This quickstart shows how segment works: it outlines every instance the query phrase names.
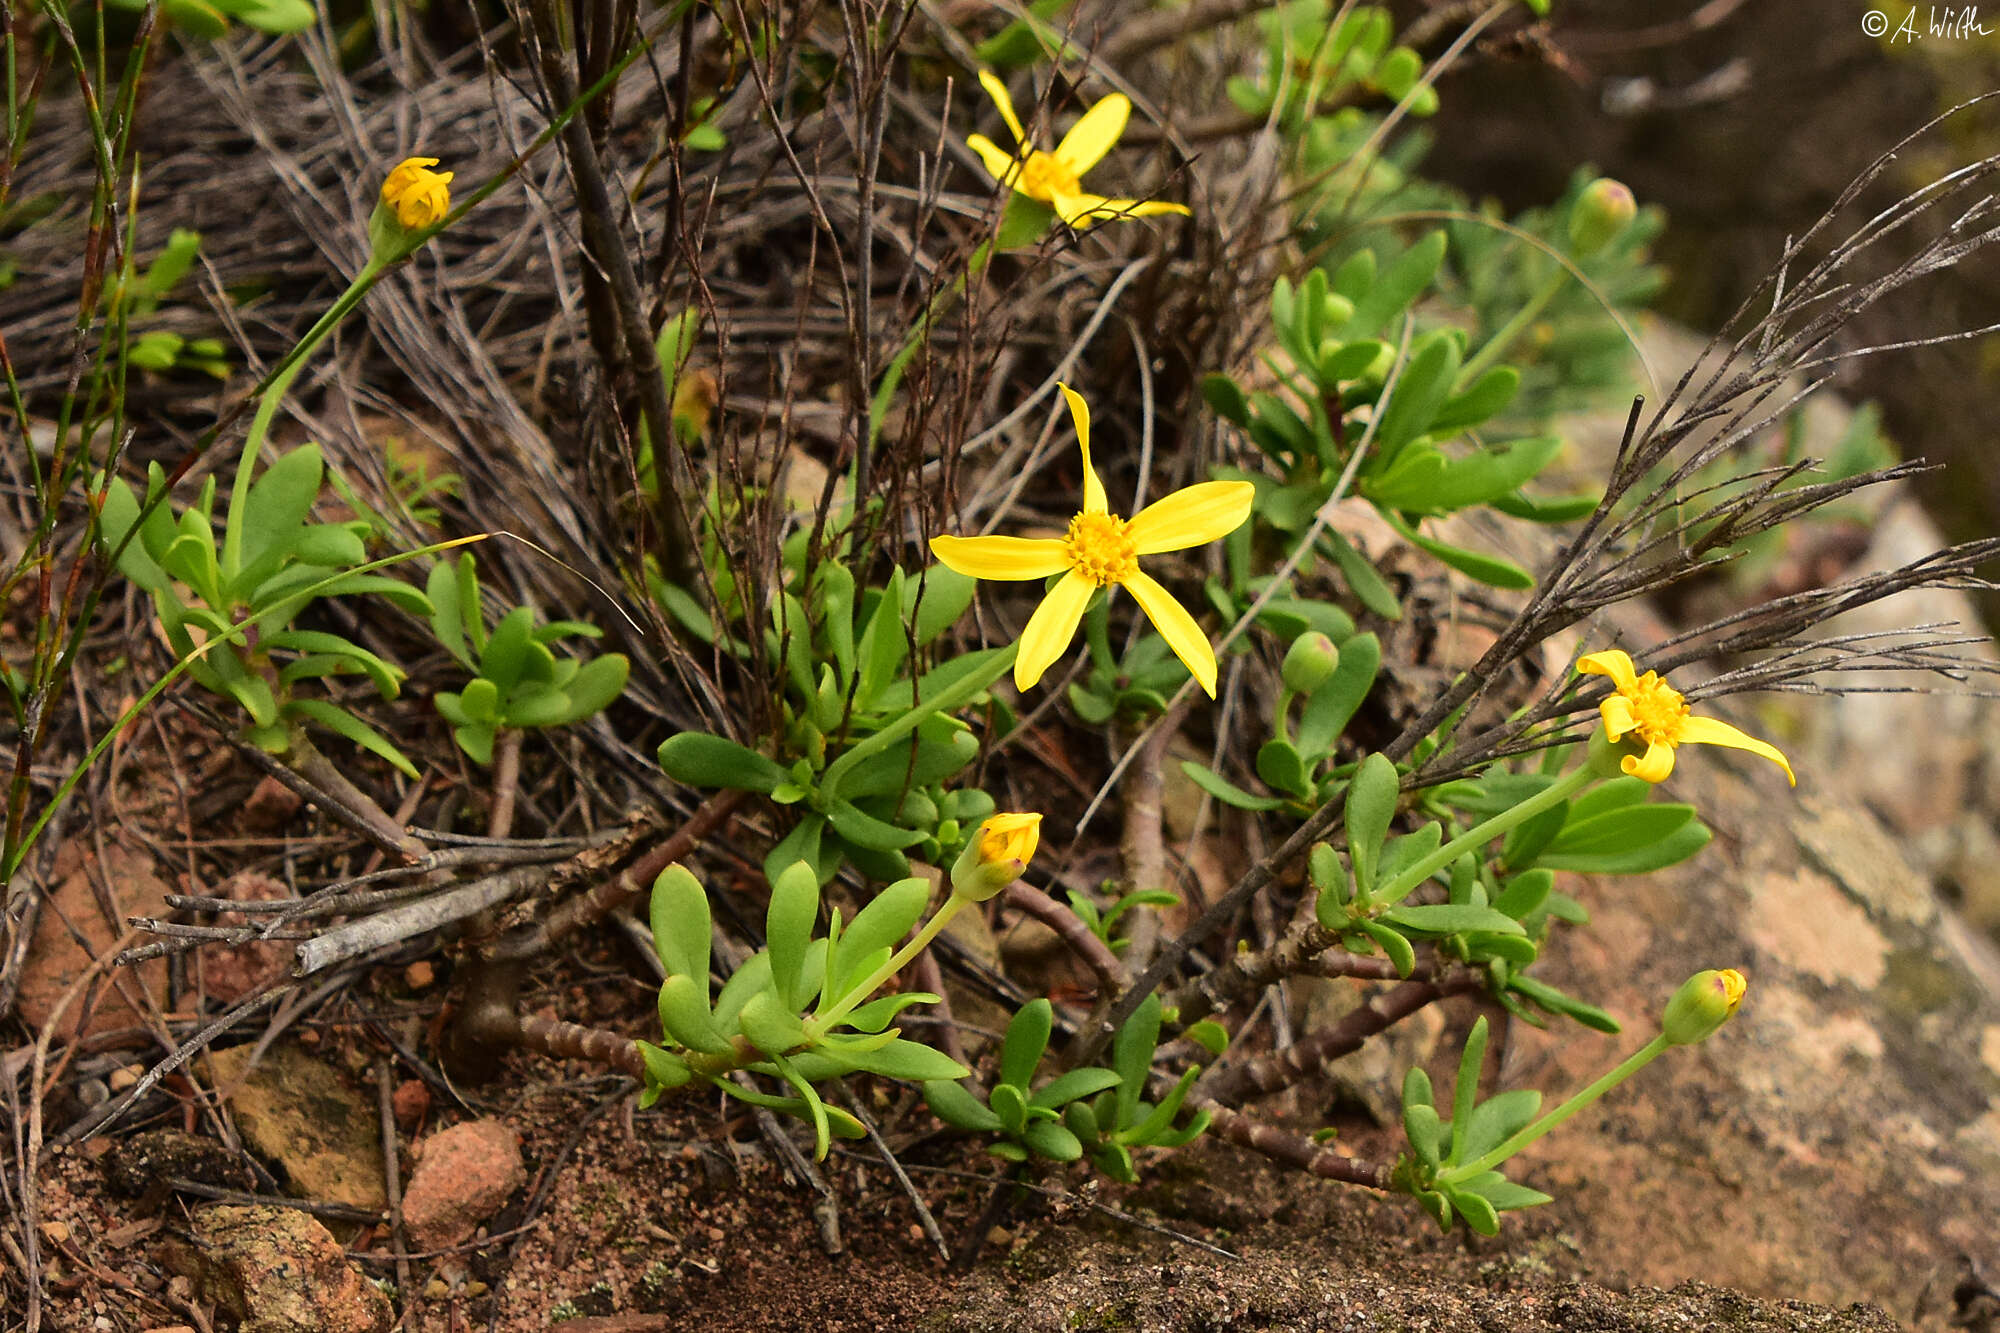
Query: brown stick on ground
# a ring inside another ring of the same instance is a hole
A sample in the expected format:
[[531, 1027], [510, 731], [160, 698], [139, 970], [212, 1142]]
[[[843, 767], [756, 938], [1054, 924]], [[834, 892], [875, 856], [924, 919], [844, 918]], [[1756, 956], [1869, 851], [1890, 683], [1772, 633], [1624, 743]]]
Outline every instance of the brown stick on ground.
[[532, 929], [495, 943], [485, 956], [495, 962], [519, 961], [545, 952], [575, 931], [606, 916], [651, 889], [654, 880], [674, 862], [688, 855], [699, 843], [722, 826], [746, 794], [739, 789], [723, 789], [699, 806], [681, 827], [615, 877], [602, 882], [584, 894], [564, 902]]
[[1286, 1050], [1253, 1060], [1225, 1072], [1203, 1091], [1212, 1099], [1227, 1104], [1272, 1094], [1316, 1073], [1328, 1061], [1358, 1050], [1368, 1039], [1443, 996], [1473, 989], [1482, 984], [1477, 974], [1468, 969], [1437, 981], [1413, 978], [1369, 999], [1326, 1030], [1310, 1035]]
[[1219, 1138], [1322, 1177], [1348, 1182], [1383, 1191], [1390, 1189], [1392, 1168], [1387, 1164], [1346, 1157], [1313, 1141], [1309, 1137], [1259, 1122], [1211, 1099], [1193, 1103], [1194, 1109], [1210, 1113], [1212, 1132]]
[[1129, 975], [1116, 955], [1070, 908], [1018, 879], [1003, 891], [1004, 902], [1041, 922], [1055, 932], [1067, 948], [1086, 964], [1097, 977], [1106, 999], [1116, 997], [1129, 983]]

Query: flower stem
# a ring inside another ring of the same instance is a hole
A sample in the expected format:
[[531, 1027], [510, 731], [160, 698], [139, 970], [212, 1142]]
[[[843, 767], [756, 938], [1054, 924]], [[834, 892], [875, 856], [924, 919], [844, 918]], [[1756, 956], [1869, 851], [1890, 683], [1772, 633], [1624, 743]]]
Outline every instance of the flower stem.
[[1501, 357], [1526, 326], [1540, 314], [1569, 281], [1570, 272], [1560, 266], [1531, 297], [1528, 302], [1494, 333], [1460, 372], [1454, 391], [1461, 391], [1472, 384]]
[[1440, 1183], [1458, 1184], [1490, 1170], [1558, 1127], [1574, 1115], [1632, 1076], [1669, 1048], [1670, 1044], [1662, 1033], [1606, 1074], [1556, 1108], [1521, 1130], [1474, 1162], [1451, 1168], [1436, 1177]]
[[372, 257], [336, 301], [294, 346], [267, 380], [239, 457], [224, 537], [221, 567], [225, 582], [240, 572], [246, 501], [265, 439], [288, 390], [316, 346], [358, 305], [388, 266]]
[[854, 987], [831, 1008], [806, 1022], [807, 1044], [814, 1042], [843, 1019], [864, 1000], [930, 945], [956, 915], [970, 900], [954, 892], [919, 932], [870, 976]]
[[1370, 901], [1384, 906], [1396, 903], [1433, 875], [1460, 857], [1573, 796], [1601, 776], [1591, 764], [1585, 763], [1526, 800], [1480, 823], [1444, 844], [1427, 857], [1409, 867], [1370, 895]]
[[860, 762], [884, 750], [911, 731], [929, 716], [958, 707], [988, 689], [1013, 667], [1019, 648], [1018, 643], [992, 651], [992, 661], [909, 710], [881, 730], [866, 738], [847, 751], [827, 769], [819, 784], [821, 792], [838, 794], [840, 778]]

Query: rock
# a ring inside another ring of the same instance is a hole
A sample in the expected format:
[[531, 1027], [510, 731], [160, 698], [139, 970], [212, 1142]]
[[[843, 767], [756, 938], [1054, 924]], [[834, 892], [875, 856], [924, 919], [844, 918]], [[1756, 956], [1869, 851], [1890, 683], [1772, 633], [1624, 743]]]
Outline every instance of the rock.
[[274, 777], [267, 775], [260, 780], [245, 801], [239, 813], [240, 827], [246, 832], [260, 834], [274, 833], [288, 824], [304, 803], [299, 795]]
[[[295, 946], [285, 940], [261, 940], [228, 947], [210, 947], [196, 951], [202, 986], [210, 1000], [226, 1006], [285, 976], [295, 959]], [[274, 901], [292, 896], [286, 885], [267, 875], [246, 872], [230, 877], [214, 895], [237, 901]], [[241, 912], [216, 913], [214, 925], [243, 925], [253, 920]]]
[[422, 1250], [442, 1249], [465, 1240], [527, 1180], [517, 1133], [505, 1123], [493, 1118], [465, 1122], [434, 1134], [412, 1149], [417, 1164], [403, 1198], [403, 1221], [413, 1245]]
[[229, 1105], [246, 1145], [284, 1169], [292, 1191], [301, 1197], [379, 1210], [386, 1206], [382, 1149], [375, 1100], [358, 1097], [332, 1068], [288, 1044], [272, 1046], [254, 1068], [246, 1068], [253, 1047], [247, 1045], [209, 1053], [211, 1072]]
[[[17, 1004], [22, 1019], [38, 1031], [51, 1020], [59, 1003], [95, 957], [113, 949], [126, 927], [126, 916], [165, 917], [167, 885], [155, 875], [152, 858], [107, 841], [102, 861], [81, 839], [64, 848], [55, 861], [56, 888], [43, 905], [24, 966]], [[86, 993], [73, 1001], [61, 1018], [61, 1035], [91, 1034], [141, 1025], [144, 1021], [126, 997], [142, 990], [161, 1006], [166, 1002], [166, 961], [158, 959], [118, 971], [113, 981], [97, 985], [94, 1003]], [[100, 885], [107, 894], [113, 918], [108, 920], [99, 896]], [[80, 946], [71, 930], [85, 940]]]
[[392, 1093], [392, 1112], [399, 1126], [407, 1130], [413, 1130], [428, 1112], [431, 1105], [430, 1089], [421, 1080], [410, 1079], [399, 1083]]
[[115, 1192], [130, 1196], [140, 1196], [174, 1178], [217, 1187], [248, 1188], [251, 1184], [248, 1171], [222, 1143], [171, 1129], [145, 1131], [127, 1138], [106, 1140], [109, 1146], [101, 1162], [108, 1183]]
[[238, 1333], [386, 1333], [393, 1315], [387, 1298], [348, 1261], [342, 1247], [318, 1221], [297, 1210], [270, 1206], [219, 1206], [203, 1209], [193, 1219], [191, 1241], [166, 1246], [161, 1257], [169, 1268], [194, 1280], [199, 1300], [212, 1302], [239, 1321]]
[[1800, 795], [1756, 757], [1708, 747], [1686, 753], [1661, 796], [1694, 804], [1717, 836], [1697, 858], [1641, 879], [1567, 877], [1560, 886], [1592, 910], [1590, 927], [1558, 932], [1536, 976], [1608, 1009], [1628, 1026], [1624, 1037], [1599, 1038], [1565, 1025], [1546, 1033], [1512, 1026], [1503, 1083], [1543, 1090], [1548, 1105], [1584, 1085], [1653, 1032], [1660, 1005], [1692, 971], [1734, 965], [1751, 979], [1741, 1012], [1706, 1043], [1665, 1057], [1518, 1158], [1514, 1178], [1555, 1195], [1551, 1213], [1606, 1283], [1666, 1286], [1694, 1277], [1758, 1296], [1801, 1298], [1836, 1305], [1861, 1300], [1906, 1313], [1926, 1276], [1966, 1253], [1986, 1272], [2000, 1263], [1992, 1219], [2000, 1206], [2000, 977], [1987, 942], [1941, 908], [1893, 835], [1840, 788], [1844, 772], [1800, 765]]

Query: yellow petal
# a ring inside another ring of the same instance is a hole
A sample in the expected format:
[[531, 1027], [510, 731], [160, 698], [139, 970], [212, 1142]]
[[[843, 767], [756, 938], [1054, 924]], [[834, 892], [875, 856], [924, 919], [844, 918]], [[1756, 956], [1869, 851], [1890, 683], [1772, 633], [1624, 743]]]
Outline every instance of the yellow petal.
[[932, 538], [931, 549], [937, 559], [955, 572], [975, 578], [998, 580], [1021, 580], [1043, 578], [1068, 570], [1070, 566], [1063, 542], [1052, 539], [1029, 539], [1001, 536], [958, 537], [945, 535]]
[[1615, 743], [1636, 728], [1636, 715], [1629, 700], [1624, 695], [1614, 694], [1605, 699], [1600, 706], [1600, 716], [1609, 739]]
[[1249, 517], [1256, 488], [1248, 481], [1203, 482], [1172, 493], [1152, 503], [1132, 519], [1128, 533], [1136, 543], [1137, 554], [1144, 555], [1187, 548], [1213, 541], [1235, 530]]
[[1090, 410], [1082, 396], [1064, 384], [1058, 384], [1068, 404], [1083, 457], [1084, 479], [1084, 513], [1108, 513], [1106, 494], [1092, 463], [1090, 447]]
[[981, 70], [978, 77], [981, 84], [999, 111], [1019, 145], [1028, 146], [1028, 140], [1005, 85], [988, 70]]
[[1087, 230], [1101, 220], [1100, 211], [1117, 202], [1092, 194], [1052, 193], [1050, 198], [1046, 200], [1065, 224], [1077, 230]]
[[1682, 720], [1680, 744], [1711, 744], [1747, 751], [1771, 760], [1784, 770], [1791, 785], [1796, 786], [1796, 777], [1785, 756], [1775, 747], [1715, 718], [1700, 716], [1690, 716]]
[[1674, 746], [1661, 742], [1651, 742], [1643, 757], [1626, 756], [1621, 763], [1622, 770], [1627, 774], [1655, 784], [1665, 781], [1671, 774], [1674, 764]]
[[1097, 585], [1083, 575], [1072, 571], [1056, 584], [1031, 617], [1020, 638], [1014, 673], [1016, 688], [1024, 691], [1034, 686], [1069, 647], [1087, 604]]
[[1014, 185], [1020, 173], [1021, 163], [1017, 157], [1004, 151], [983, 135], [974, 134], [967, 136], [966, 143], [981, 159], [987, 170], [1001, 183], [1010, 187]]
[[1602, 652], [1585, 655], [1577, 663], [1578, 673], [1603, 675], [1611, 678], [1620, 693], [1632, 691], [1636, 686], [1637, 678], [1631, 658], [1621, 650], [1607, 650]]
[[1130, 100], [1121, 93], [1113, 93], [1091, 107], [1066, 134], [1054, 151], [1055, 158], [1075, 176], [1080, 176], [1097, 164], [1117, 142], [1124, 130], [1131, 110]]
[[1121, 218], [1135, 218], [1168, 214], [1191, 215], [1191, 210], [1182, 204], [1157, 201], [1139, 201], [1080, 193], [1073, 195], [1060, 195], [1049, 201], [1066, 224], [1077, 230], [1086, 230], [1104, 221]]
[[1215, 698], [1217, 666], [1212, 648], [1194, 619], [1158, 582], [1142, 571], [1136, 571], [1121, 585], [1130, 590], [1161, 635], [1210, 697]]

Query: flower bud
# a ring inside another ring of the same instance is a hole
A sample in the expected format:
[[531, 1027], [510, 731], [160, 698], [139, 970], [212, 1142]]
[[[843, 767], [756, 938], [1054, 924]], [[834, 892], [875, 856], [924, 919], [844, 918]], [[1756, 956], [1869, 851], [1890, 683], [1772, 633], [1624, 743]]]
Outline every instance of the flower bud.
[[1600, 178], [1584, 189], [1573, 206], [1568, 220], [1568, 236], [1574, 256], [1581, 257], [1596, 254], [1623, 232], [1636, 216], [1637, 206], [1630, 189], [1618, 181], [1608, 178]]
[[1030, 813], [997, 813], [987, 818], [968, 842], [953, 867], [951, 877], [953, 895], [972, 901], [987, 901], [1022, 876], [1037, 847], [1042, 815]]
[[1286, 689], [1296, 694], [1309, 695], [1326, 683], [1338, 667], [1339, 655], [1337, 647], [1327, 635], [1318, 631], [1309, 631], [1295, 639], [1282, 662], [1281, 675]]
[[1669, 1002], [1662, 1019], [1662, 1035], [1672, 1045], [1691, 1045], [1706, 1039], [1734, 1014], [1747, 989], [1746, 979], [1735, 969], [1702, 971], [1689, 978]]
[[443, 220], [450, 210], [449, 183], [455, 173], [432, 171], [439, 159], [430, 157], [409, 157], [392, 169], [384, 181], [378, 202], [369, 220], [370, 244], [378, 260], [394, 260], [414, 249], [418, 235]]

